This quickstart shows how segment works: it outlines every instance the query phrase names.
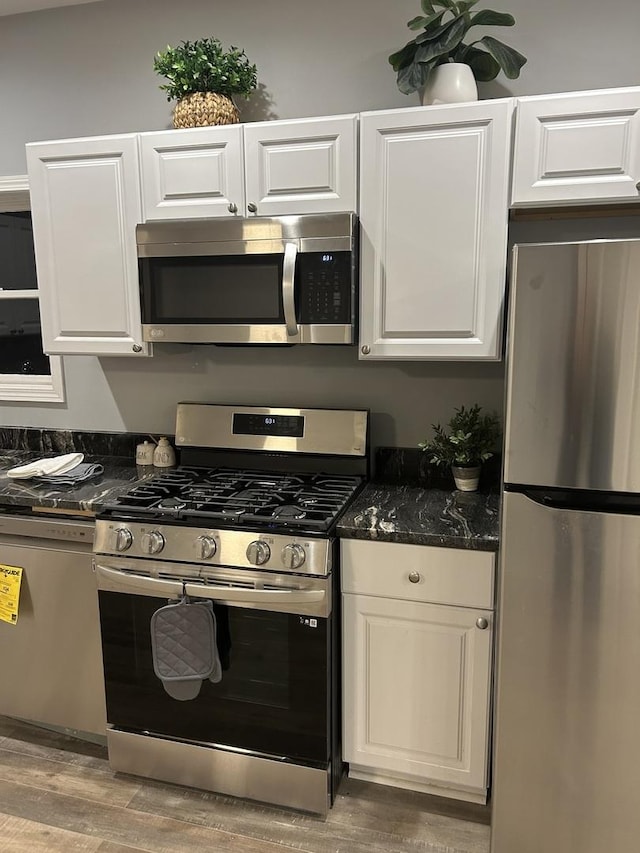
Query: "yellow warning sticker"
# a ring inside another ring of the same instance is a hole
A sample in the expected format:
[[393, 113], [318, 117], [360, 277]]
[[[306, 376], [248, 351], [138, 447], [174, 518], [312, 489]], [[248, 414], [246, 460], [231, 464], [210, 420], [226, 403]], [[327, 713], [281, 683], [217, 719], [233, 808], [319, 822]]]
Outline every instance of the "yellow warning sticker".
[[19, 597], [23, 568], [0, 564], [0, 619], [14, 625], [17, 623], [18, 617]]

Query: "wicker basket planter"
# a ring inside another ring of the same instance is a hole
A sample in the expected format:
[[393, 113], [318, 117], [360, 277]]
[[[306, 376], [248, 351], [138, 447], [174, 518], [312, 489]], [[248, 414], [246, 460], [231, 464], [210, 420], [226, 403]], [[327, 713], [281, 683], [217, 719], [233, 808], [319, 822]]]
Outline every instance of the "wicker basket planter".
[[214, 125], [234, 124], [239, 122], [239, 112], [232, 100], [227, 96], [209, 92], [197, 92], [180, 99], [174, 108], [173, 119], [174, 128], [200, 127]]

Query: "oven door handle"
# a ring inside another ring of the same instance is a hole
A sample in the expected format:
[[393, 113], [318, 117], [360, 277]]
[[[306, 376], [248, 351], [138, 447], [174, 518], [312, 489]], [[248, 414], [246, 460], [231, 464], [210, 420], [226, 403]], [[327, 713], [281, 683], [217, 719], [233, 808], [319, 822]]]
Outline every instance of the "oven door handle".
[[237, 588], [224, 586], [217, 586], [213, 584], [205, 584], [185, 583], [185, 594], [197, 597], [211, 599], [222, 603], [227, 602], [252, 604], [299, 603], [319, 604], [326, 599], [326, 592], [322, 589], [315, 590], [285, 589], [280, 590], [266, 589]]
[[295, 310], [295, 297], [294, 293], [296, 261], [297, 257], [297, 247], [295, 243], [286, 242], [284, 249], [284, 255], [282, 281], [282, 292], [284, 316], [288, 336], [295, 336], [299, 334], [298, 325]]
[[182, 582], [142, 576], [109, 568], [94, 562], [94, 566], [99, 590], [166, 598], [179, 597], [183, 596], [183, 586]]

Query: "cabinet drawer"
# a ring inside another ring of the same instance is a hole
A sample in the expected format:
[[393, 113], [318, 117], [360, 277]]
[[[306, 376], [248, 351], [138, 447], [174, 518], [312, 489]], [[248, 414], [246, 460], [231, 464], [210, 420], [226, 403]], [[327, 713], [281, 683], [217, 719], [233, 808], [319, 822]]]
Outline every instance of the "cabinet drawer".
[[493, 609], [494, 603], [495, 553], [406, 544], [341, 539], [342, 593], [353, 593], [390, 598], [487, 609]]

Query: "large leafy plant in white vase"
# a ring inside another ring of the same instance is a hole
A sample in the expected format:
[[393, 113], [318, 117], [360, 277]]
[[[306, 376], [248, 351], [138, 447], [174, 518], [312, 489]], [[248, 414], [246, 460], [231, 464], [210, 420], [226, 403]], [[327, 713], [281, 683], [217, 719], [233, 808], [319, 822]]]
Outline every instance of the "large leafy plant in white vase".
[[464, 41], [472, 27], [512, 27], [516, 19], [510, 14], [487, 9], [475, 11], [478, 0], [421, 0], [422, 14], [408, 22], [409, 29], [418, 33], [403, 48], [389, 56], [389, 61], [397, 75], [397, 86], [405, 94], [428, 90], [431, 79], [443, 65], [452, 63], [468, 67], [475, 88], [475, 81], [486, 82], [495, 79], [501, 71], [510, 79], [516, 79], [527, 60], [521, 53], [490, 35], [485, 35], [475, 41]]

